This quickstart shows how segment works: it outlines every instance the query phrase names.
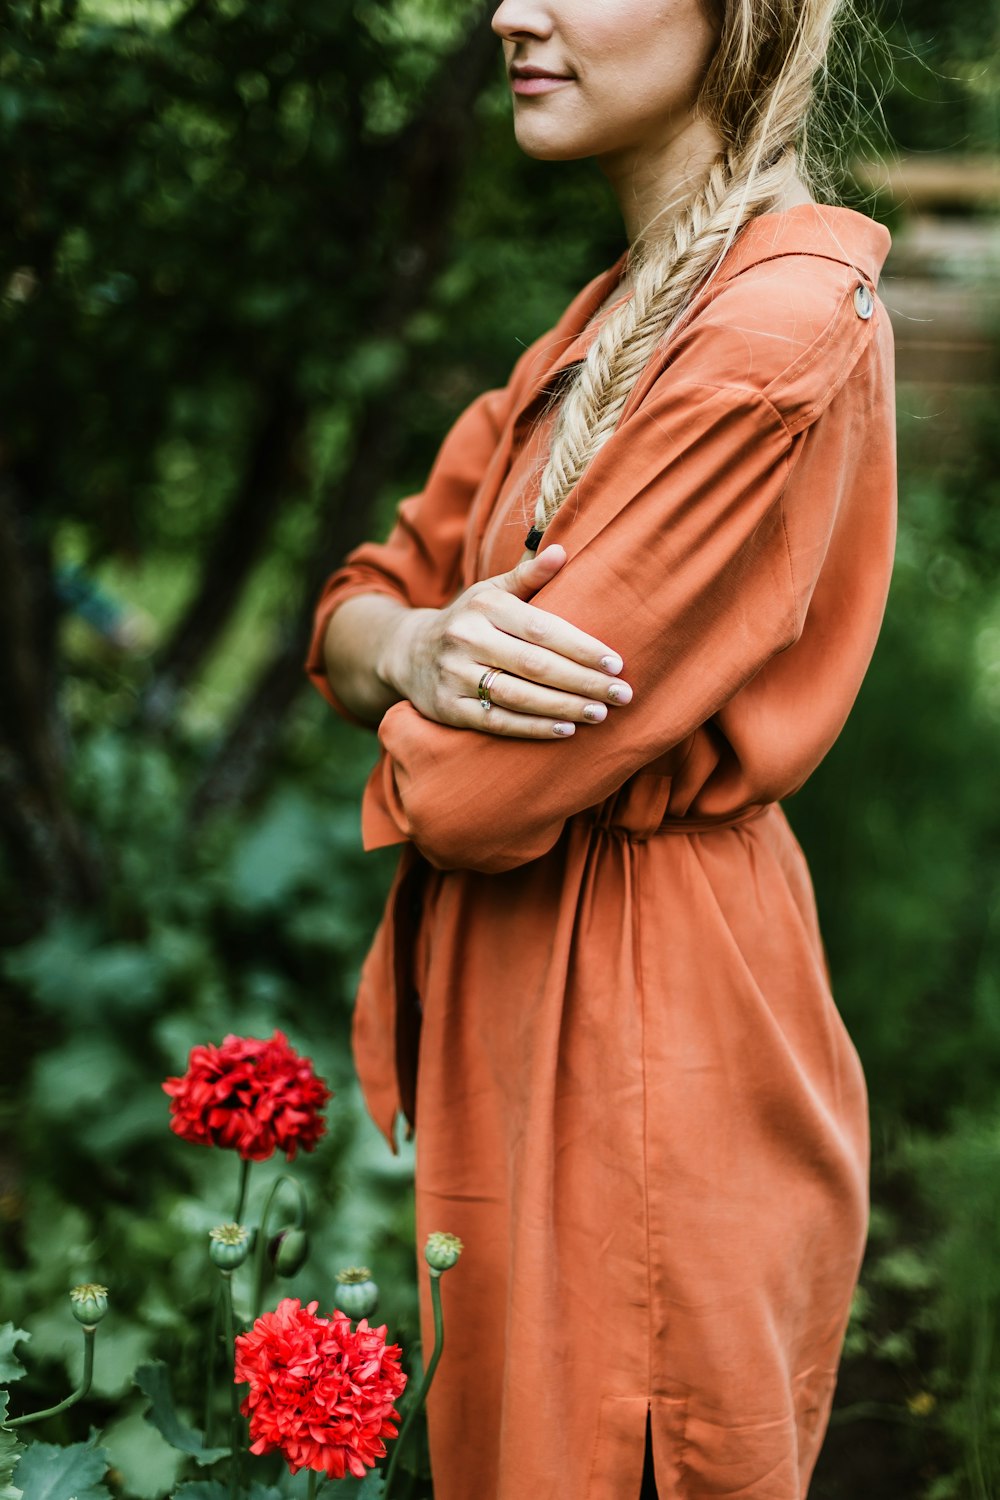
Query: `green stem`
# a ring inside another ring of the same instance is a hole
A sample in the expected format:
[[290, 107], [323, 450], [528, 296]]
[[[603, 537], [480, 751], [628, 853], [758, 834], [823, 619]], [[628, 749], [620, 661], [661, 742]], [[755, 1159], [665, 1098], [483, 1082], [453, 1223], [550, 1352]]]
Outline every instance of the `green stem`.
[[233, 1374], [233, 1363], [235, 1355], [235, 1323], [230, 1272], [222, 1272], [224, 1326], [227, 1345], [227, 1368], [229, 1373], [230, 1403], [231, 1455], [229, 1467], [229, 1500], [238, 1500], [241, 1480], [241, 1464], [242, 1436], [240, 1424], [239, 1397]]
[[307, 1490], [307, 1500], [314, 1500], [317, 1494], [318, 1484], [318, 1472], [312, 1469], [309, 1474]]
[[279, 1191], [283, 1185], [288, 1185], [295, 1191], [296, 1203], [294, 1228], [306, 1228], [307, 1202], [304, 1191], [295, 1178], [282, 1174], [274, 1182], [268, 1196], [257, 1232], [254, 1253], [253, 1297], [251, 1305], [253, 1319], [259, 1318], [262, 1310], [266, 1274], [267, 1236], [268, 1220]]
[[237, 1204], [233, 1219], [236, 1224], [241, 1224], [246, 1204], [250, 1170], [252, 1164], [249, 1159], [241, 1159], [238, 1186]]
[[95, 1326], [84, 1326], [84, 1367], [81, 1380], [75, 1391], [61, 1402], [47, 1409], [14, 1418], [9, 1418], [5, 1425], [9, 1428], [17, 1428], [59, 1414], [68, 1409], [81, 1400], [88, 1394], [93, 1378]]
[[207, 1353], [203, 1428], [206, 1446], [210, 1446], [209, 1439], [215, 1392], [215, 1375], [217, 1364], [217, 1345], [219, 1314], [219, 1289], [216, 1283], [212, 1304]]
[[434, 1348], [413, 1404], [410, 1408], [395, 1444], [392, 1456], [386, 1473], [383, 1500], [389, 1500], [400, 1453], [406, 1438], [424, 1404], [443, 1351], [444, 1339], [443, 1317], [440, 1286], [440, 1273], [429, 1272], [434, 1324]]

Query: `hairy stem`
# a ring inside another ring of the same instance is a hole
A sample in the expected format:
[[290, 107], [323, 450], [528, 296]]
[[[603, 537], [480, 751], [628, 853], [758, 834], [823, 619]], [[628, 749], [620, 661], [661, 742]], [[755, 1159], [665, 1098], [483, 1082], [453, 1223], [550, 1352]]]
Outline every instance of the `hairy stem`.
[[26, 1425], [60, 1414], [84, 1398], [88, 1393], [92, 1382], [94, 1359], [94, 1347], [96, 1331], [95, 1326], [84, 1326], [84, 1367], [81, 1381], [75, 1390], [61, 1402], [47, 1409], [17, 1417], [8, 1419], [5, 1425], [10, 1429]]
[[413, 1403], [408, 1412], [395, 1444], [391, 1460], [387, 1470], [383, 1500], [390, 1500], [394, 1478], [403, 1444], [423, 1407], [443, 1351], [444, 1333], [440, 1285], [440, 1275], [431, 1271], [431, 1293], [434, 1323], [434, 1347], [422, 1381]]
[[211, 1311], [207, 1349], [203, 1428], [206, 1446], [209, 1445], [209, 1437], [214, 1403], [215, 1383], [215, 1373], [217, 1365], [217, 1342], [219, 1318], [219, 1293], [216, 1287], [216, 1294], [213, 1298]]
[[229, 1466], [229, 1500], [239, 1500], [241, 1480], [241, 1464], [242, 1436], [240, 1422], [239, 1397], [232, 1369], [235, 1346], [235, 1322], [230, 1271], [223, 1271], [221, 1275], [223, 1294], [223, 1311], [227, 1352], [227, 1369], [229, 1377], [230, 1433], [231, 1456]]
[[241, 1158], [236, 1209], [233, 1216], [233, 1223], [241, 1224], [246, 1204], [250, 1170], [252, 1164], [250, 1160]]
[[307, 1205], [304, 1192], [300, 1184], [292, 1177], [282, 1174], [275, 1180], [266, 1201], [254, 1247], [254, 1263], [252, 1315], [255, 1320], [261, 1314], [266, 1276], [267, 1228], [271, 1211], [281, 1187], [287, 1185], [293, 1189], [296, 1198], [295, 1221], [294, 1228], [305, 1228], [307, 1218]]

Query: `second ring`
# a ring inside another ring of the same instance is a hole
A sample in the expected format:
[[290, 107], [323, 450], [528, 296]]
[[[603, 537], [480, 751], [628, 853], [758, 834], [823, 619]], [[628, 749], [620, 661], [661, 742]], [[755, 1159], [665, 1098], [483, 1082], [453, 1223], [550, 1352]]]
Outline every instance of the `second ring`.
[[493, 701], [490, 695], [490, 689], [497, 677], [502, 674], [502, 669], [494, 667], [486, 670], [479, 681], [477, 693], [480, 701], [486, 709], [492, 708]]

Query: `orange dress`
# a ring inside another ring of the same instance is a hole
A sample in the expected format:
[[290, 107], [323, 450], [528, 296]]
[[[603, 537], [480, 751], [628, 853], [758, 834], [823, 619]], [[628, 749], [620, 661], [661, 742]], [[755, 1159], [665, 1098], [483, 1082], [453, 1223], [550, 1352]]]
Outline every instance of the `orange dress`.
[[[756, 219], [739, 236], [681, 333], [647, 368], [616, 431], [545, 534], [566, 547], [569, 561], [534, 600], [620, 652], [635, 700], [567, 741], [511, 741], [431, 723], [404, 701], [385, 713], [362, 816], [365, 846], [405, 845], [398, 875], [363, 973], [354, 1022], [355, 1058], [371, 1112], [391, 1143], [398, 1109], [416, 1126], [417, 1241], [436, 1228], [458, 1233], [467, 1248], [443, 1283], [447, 1339], [428, 1414], [436, 1500], [638, 1500], [648, 1410], [661, 1500], [802, 1500], [824, 1435], [867, 1226], [868, 1114], [862, 1065], [831, 996], [807, 865], [777, 801], [801, 785], [840, 733], [872, 655], [887, 596], [896, 521], [892, 330], [874, 287], [890, 241], [885, 229], [850, 209], [805, 205]], [[386, 593], [412, 606], [441, 606], [474, 581], [514, 566], [530, 523], [551, 377], [587, 348], [589, 320], [615, 285], [621, 262], [579, 294], [558, 325], [520, 358], [508, 387], [477, 400], [449, 434], [423, 493], [402, 503], [389, 541], [357, 548], [323, 592], [308, 668], [317, 686], [338, 708], [323, 674], [322, 635], [331, 612], [354, 593]]]

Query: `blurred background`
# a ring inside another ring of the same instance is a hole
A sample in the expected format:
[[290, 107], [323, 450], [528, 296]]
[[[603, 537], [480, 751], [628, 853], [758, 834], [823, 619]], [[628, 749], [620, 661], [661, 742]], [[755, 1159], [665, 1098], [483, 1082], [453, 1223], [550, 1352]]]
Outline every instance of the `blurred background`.
[[[300, 672], [311, 609], [322, 578], [354, 542], [387, 529], [395, 500], [419, 487], [446, 427], [624, 246], [614, 201], [592, 166], [532, 164], [513, 145], [499, 49], [475, 5], [449, 0], [7, 0], [0, 58], [0, 705], [1, 1144], [0, 1151], [0, 1313], [33, 1333], [20, 1410], [64, 1395], [77, 1352], [65, 1288], [93, 1277], [113, 1290], [92, 1398], [45, 1429], [50, 1441], [102, 1432], [118, 1493], [153, 1499], [171, 1490], [175, 1457], [144, 1423], [130, 1373], [147, 1354], [189, 1364], [206, 1227], [231, 1213], [234, 1163], [171, 1138], [159, 1081], [182, 1068], [192, 1043], [283, 1028], [336, 1089], [329, 1139], [304, 1168], [315, 1201], [315, 1254], [289, 1290], [330, 1306], [337, 1266], [366, 1261], [385, 1290], [379, 1313], [409, 1352], [417, 1345], [409, 1147], [393, 1158], [361, 1112], [347, 1047], [353, 986], [394, 860], [360, 854], [357, 804], [375, 740], [336, 721]], [[870, 1080], [874, 1154], [872, 1234], [814, 1500], [1000, 1496], [1000, 592], [1000, 12], [975, 0], [895, 0], [850, 39], [860, 108], [851, 115], [849, 68], [829, 97], [833, 136], [842, 138], [842, 200], [886, 222], [895, 240], [881, 287], [897, 336], [901, 519], [898, 563], [882, 642], [852, 720], [833, 753], [787, 809], [813, 870], [837, 998]]]

